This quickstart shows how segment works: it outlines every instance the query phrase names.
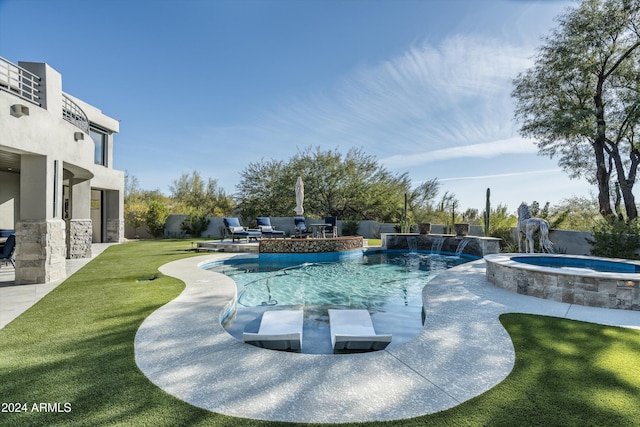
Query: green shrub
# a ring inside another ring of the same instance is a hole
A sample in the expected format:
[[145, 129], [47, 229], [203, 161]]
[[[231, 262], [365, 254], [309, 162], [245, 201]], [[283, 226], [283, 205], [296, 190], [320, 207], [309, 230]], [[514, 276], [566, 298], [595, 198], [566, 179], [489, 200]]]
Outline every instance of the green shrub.
[[166, 220], [169, 214], [167, 206], [163, 203], [154, 200], [149, 203], [149, 207], [146, 216], [146, 222], [149, 233], [151, 233], [153, 237], [158, 238], [163, 237], [165, 228]]
[[347, 236], [356, 236], [358, 231], [359, 226], [359, 222], [356, 220], [345, 220], [343, 221], [342, 222], [342, 235]]
[[603, 220], [596, 224], [592, 229], [593, 239], [589, 238], [585, 239], [592, 245], [591, 253], [596, 256], [616, 258], [636, 259], [640, 259], [636, 252], [640, 247], [640, 239], [638, 222], [634, 221], [629, 224], [623, 221], [615, 221], [611, 223]]
[[206, 216], [201, 214], [195, 213], [190, 213], [182, 222], [180, 226], [181, 230], [187, 234], [193, 237], [200, 237], [204, 231], [208, 228], [210, 221]]
[[500, 204], [495, 208], [490, 211], [491, 218], [489, 230], [489, 236], [502, 239], [500, 241], [500, 248], [501, 252], [507, 252], [511, 253], [515, 252], [519, 252], [519, 242], [514, 237], [512, 229], [517, 226], [517, 217], [509, 213], [506, 205]]

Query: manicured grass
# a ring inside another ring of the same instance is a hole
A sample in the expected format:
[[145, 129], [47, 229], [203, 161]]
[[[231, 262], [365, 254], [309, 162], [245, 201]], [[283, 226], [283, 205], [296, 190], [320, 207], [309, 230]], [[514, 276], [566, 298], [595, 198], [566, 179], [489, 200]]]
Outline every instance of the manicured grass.
[[368, 246], [380, 246], [382, 243], [381, 239], [367, 239], [368, 241]]
[[[175, 259], [191, 255], [191, 241], [139, 241], [112, 247], [67, 280], [28, 311], [0, 331], [0, 403], [27, 402], [27, 413], [0, 413], [0, 426], [55, 425], [91, 426], [107, 425], [150, 426], [256, 426], [277, 424], [229, 417], [199, 409], [173, 398], [149, 382], [135, 365], [133, 343], [137, 328], [149, 314], [178, 295], [184, 287], [181, 282], [157, 273], [158, 266]], [[505, 381], [486, 393], [447, 411], [414, 419], [366, 425], [414, 426], [559, 425], [566, 426], [605, 425], [638, 425], [640, 421], [640, 331], [624, 329], [538, 316], [510, 314], [502, 316], [501, 320], [513, 339], [517, 354], [515, 369]], [[32, 411], [34, 403], [59, 403], [63, 411], [67, 402], [71, 404], [69, 412], [54, 413]]]

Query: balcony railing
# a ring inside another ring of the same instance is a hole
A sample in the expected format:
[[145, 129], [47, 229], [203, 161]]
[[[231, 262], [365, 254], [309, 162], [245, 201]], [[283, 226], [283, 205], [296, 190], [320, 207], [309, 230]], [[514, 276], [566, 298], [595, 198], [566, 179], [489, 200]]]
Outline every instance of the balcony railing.
[[62, 94], [63, 100], [63, 118], [85, 132], [89, 134], [89, 122], [87, 117], [83, 110], [80, 107], [64, 94]]
[[[36, 105], [41, 106], [40, 99], [40, 77], [19, 66], [12, 63], [1, 57], [0, 58], [0, 90], [8, 92]], [[89, 133], [89, 122], [87, 116], [79, 106], [63, 93], [62, 96], [62, 114], [63, 118], [85, 132]]]
[[0, 57], [0, 90], [9, 92], [27, 101], [40, 106], [40, 77]]

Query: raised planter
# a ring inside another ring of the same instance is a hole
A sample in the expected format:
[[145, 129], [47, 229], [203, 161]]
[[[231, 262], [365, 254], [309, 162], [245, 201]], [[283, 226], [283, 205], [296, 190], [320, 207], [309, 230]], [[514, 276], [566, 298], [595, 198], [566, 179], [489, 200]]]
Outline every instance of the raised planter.
[[466, 223], [455, 223], [454, 225], [454, 229], [456, 236], [467, 236], [469, 233], [470, 228], [470, 224]]
[[430, 234], [431, 230], [431, 223], [419, 223], [418, 226], [418, 230], [419, 234]]
[[261, 239], [259, 243], [259, 253], [313, 253], [336, 252], [344, 252], [363, 248], [363, 238], [360, 236], [347, 236], [345, 237], [329, 238], [287, 239]]

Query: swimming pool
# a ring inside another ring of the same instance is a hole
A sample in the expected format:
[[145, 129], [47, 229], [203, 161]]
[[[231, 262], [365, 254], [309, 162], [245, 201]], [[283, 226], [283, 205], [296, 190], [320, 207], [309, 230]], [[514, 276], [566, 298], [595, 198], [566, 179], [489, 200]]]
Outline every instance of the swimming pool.
[[391, 251], [368, 254], [358, 258], [347, 258], [334, 262], [262, 262], [244, 260], [209, 266], [209, 270], [225, 274], [232, 278], [238, 287], [238, 297], [235, 318], [225, 326], [228, 332], [240, 339], [245, 328], [251, 328], [253, 322], [262, 312], [275, 306], [292, 306], [304, 309], [305, 314], [303, 352], [319, 353], [332, 352], [322, 343], [327, 342], [322, 336], [328, 333], [328, 322], [327, 309], [332, 307], [366, 309], [371, 313], [377, 333], [393, 333], [392, 347], [407, 341], [414, 337], [423, 327], [422, 310], [422, 288], [441, 271], [472, 260], [467, 257], [437, 255], [417, 252]]

